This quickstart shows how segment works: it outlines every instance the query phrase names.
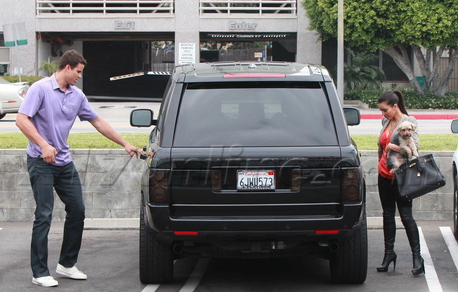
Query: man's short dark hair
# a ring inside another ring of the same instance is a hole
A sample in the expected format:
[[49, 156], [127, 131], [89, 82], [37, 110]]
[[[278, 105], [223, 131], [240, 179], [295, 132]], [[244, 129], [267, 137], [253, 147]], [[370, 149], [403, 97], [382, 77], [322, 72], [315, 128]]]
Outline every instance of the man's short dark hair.
[[65, 52], [62, 56], [59, 61], [59, 68], [57, 69], [61, 70], [64, 69], [66, 65], [70, 65], [72, 69], [76, 67], [77, 65], [81, 63], [82, 64], [87, 65], [87, 62], [82, 55], [75, 50], [70, 50]]

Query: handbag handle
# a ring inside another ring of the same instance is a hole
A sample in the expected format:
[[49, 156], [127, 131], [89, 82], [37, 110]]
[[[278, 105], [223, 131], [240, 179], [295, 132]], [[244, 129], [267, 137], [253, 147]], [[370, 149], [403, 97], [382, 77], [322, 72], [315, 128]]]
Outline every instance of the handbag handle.
[[420, 163], [418, 162], [420, 161], [415, 161], [417, 162], [413, 162], [409, 164], [409, 168], [411, 168], [416, 166], [421, 174], [423, 170]]
[[[416, 166], [421, 174], [423, 171], [422, 164], [427, 162], [432, 159], [431, 158], [425, 157], [420, 157], [418, 158], [410, 161], [412, 162], [409, 164], [409, 168], [415, 167]], [[419, 159], [421, 158], [422, 160]]]
[[[426, 163], [429, 159], [426, 157], [419, 157], [415, 159], [408, 162], [408, 168], [417, 167], [419, 172], [421, 173], [423, 172], [422, 163]], [[419, 159], [422, 158], [423, 160], [423, 161]]]

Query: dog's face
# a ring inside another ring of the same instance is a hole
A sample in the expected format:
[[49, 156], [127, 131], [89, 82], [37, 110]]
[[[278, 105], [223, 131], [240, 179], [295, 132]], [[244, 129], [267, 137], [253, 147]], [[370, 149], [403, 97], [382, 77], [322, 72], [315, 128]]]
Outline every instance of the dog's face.
[[416, 126], [412, 123], [407, 121], [403, 121], [405, 122], [402, 122], [398, 129], [399, 133], [403, 139], [407, 139], [411, 138], [416, 128]]

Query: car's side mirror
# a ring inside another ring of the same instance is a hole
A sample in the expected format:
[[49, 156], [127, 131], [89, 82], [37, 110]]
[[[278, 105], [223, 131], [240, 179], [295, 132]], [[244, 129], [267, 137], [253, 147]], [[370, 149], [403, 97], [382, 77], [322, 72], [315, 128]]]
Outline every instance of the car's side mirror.
[[154, 115], [153, 111], [148, 109], [138, 109], [132, 111], [130, 117], [130, 122], [131, 126], [136, 127], [149, 127], [152, 125], [156, 125], [157, 121], [153, 119], [153, 115]]
[[360, 118], [360, 113], [359, 109], [355, 108], [344, 108], [344, 112], [347, 123], [348, 126], [359, 125], [361, 117]]
[[457, 134], [458, 132], [458, 119], [454, 119], [453, 121], [452, 119], [451, 125], [451, 129], [452, 133], [453, 133]]

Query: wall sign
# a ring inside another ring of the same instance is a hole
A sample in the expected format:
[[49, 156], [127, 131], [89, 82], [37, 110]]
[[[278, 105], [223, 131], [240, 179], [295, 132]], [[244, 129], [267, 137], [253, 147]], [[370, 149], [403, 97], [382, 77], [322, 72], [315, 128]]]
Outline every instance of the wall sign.
[[256, 23], [247, 23], [243, 22], [239, 23], [234, 21], [230, 21], [229, 24], [229, 30], [245, 30], [250, 31], [255, 30], [258, 24]]
[[119, 21], [115, 21], [115, 30], [134, 30], [135, 28], [135, 22], [133, 21], [125, 21], [127, 22]]
[[196, 61], [196, 50], [195, 52], [196, 44], [194, 43], [179, 43], [179, 64], [195, 63]]

